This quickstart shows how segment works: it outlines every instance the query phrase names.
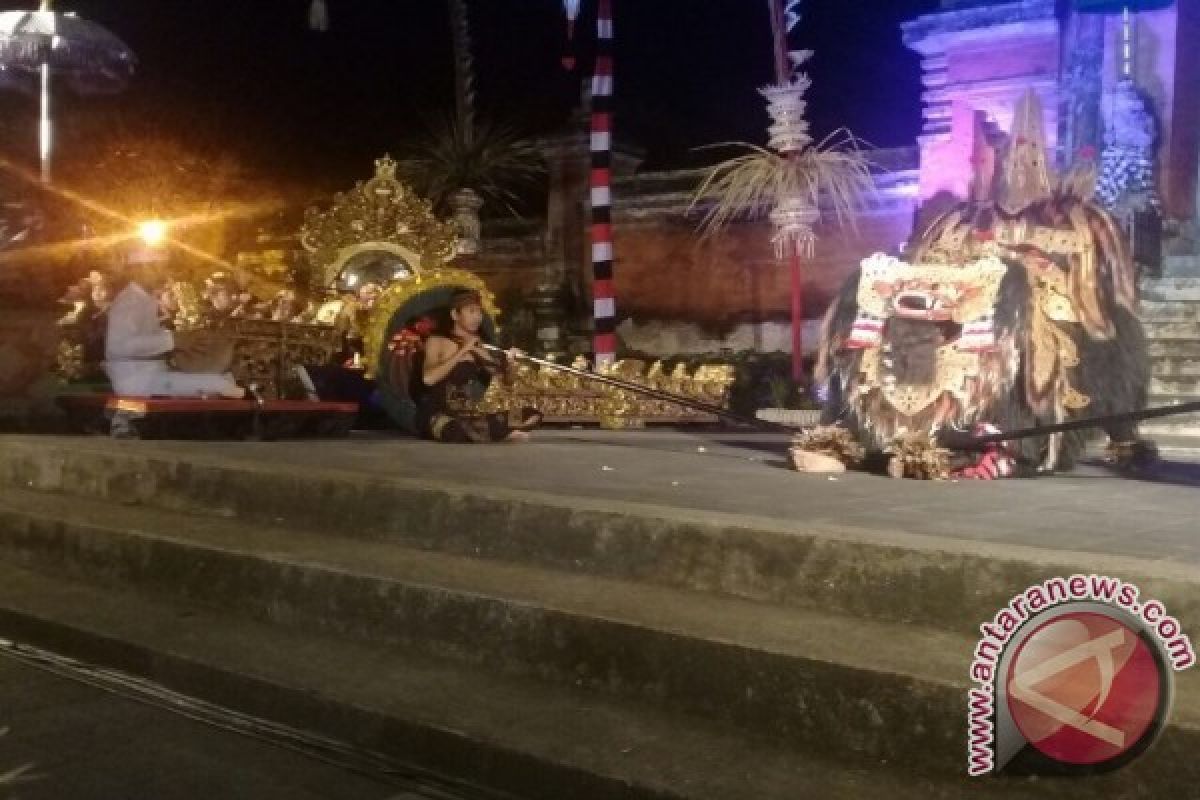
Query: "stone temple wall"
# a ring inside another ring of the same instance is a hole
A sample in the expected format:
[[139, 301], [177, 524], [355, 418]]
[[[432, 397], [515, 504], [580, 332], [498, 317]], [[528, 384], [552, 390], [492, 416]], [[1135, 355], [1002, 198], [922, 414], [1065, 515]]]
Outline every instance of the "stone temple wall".
[[[739, 223], [712, 239], [700, 239], [697, 230], [701, 214], [688, 208], [705, 174], [700, 170], [619, 176], [614, 185], [614, 277], [618, 317], [627, 346], [665, 356], [680, 352], [714, 352], [720, 349], [790, 350], [790, 274], [786, 264], [776, 259], [771, 242], [772, 227], [763, 220]], [[897, 252], [912, 230], [916, 208], [916, 151], [908, 149], [878, 153], [878, 159], [891, 167], [877, 177], [877, 193], [844, 229], [829, 223], [820, 228], [815, 258], [804, 266], [804, 315], [812, 329], [851, 270], [865, 257], [877, 251]], [[554, 264], [553, 244], [540, 220], [531, 225], [485, 225], [484, 252], [463, 265], [480, 273], [501, 298], [529, 295]], [[558, 266], [568, 292], [566, 307], [579, 315], [575, 323], [586, 326], [590, 280], [587, 236], [580, 231]], [[810, 335], [805, 347], [815, 343]]]

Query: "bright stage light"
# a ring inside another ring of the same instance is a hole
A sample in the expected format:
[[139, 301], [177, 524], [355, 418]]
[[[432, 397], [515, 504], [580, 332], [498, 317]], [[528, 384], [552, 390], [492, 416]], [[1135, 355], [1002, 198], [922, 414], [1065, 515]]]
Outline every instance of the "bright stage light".
[[148, 220], [139, 224], [138, 229], [138, 234], [144, 242], [151, 247], [160, 245], [165, 241], [167, 234], [167, 227], [166, 223], [160, 220]]

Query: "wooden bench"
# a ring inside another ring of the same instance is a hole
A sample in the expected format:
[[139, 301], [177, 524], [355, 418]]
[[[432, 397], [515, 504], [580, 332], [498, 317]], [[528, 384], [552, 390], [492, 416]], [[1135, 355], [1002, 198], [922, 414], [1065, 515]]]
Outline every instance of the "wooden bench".
[[75, 430], [88, 433], [108, 433], [114, 414], [121, 413], [128, 419], [133, 434], [140, 438], [193, 439], [269, 439], [307, 437], [336, 437], [348, 435], [359, 411], [357, 403], [284, 400], [268, 400], [260, 407], [250, 400], [118, 396], [110, 394], [92, 393], [59, 395], [57, 401]]

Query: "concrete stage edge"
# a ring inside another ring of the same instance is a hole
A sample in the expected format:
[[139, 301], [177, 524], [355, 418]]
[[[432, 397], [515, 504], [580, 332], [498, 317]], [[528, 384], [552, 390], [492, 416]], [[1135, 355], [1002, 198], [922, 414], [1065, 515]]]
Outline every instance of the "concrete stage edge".
[[748, 433], [544, 431], [530, 444], [453, 447], [376, 434], [337, 441], [235, 442], [115, 441], [99, 437], [0, 437], [0, 634], [115, 666], [250, 713], [314, 730], [462, 780], [529, 798], [861, 798], [885, 781], [896, 797], [1176, 797], [1200, 780], [1200, 687], [1190, 671], [1178, 674], [1172, 718], [1156, 747], [1126, 770], [1081, 782], [1012, 780], [964, 782], [967, 669], [979, 627], [1020, 590], [1049, 576], [1096, 572], [1129, 580], [1163, 602], [1193, 636], [1200, 618], [1200, 548], [1194, 533], [1200, 465], [1168, 462], [1150, 478], [1132, 481], [1091, 466], [1067, 476], [1026, 481], [931, 483], [859, 475], [801, 475], [787, 469], [785, 438]]

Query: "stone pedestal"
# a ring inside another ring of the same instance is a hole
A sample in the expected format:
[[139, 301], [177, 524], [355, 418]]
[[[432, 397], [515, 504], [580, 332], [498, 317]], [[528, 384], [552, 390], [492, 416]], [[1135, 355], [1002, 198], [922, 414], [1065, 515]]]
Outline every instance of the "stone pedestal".
[[479, 213], [484, 203], [481, 197], [473, 189], [465, 188], [453, 193], [450, 198], [453, 211], [452, 219], [456, 234], [456, 250], [459, 255], [477, 255], [480, 250], [482, 238]]
[[535, 323], [535, 332], [540, 351], [548, 358], [557, 359], [566, 353], [566, 327], [567, 316], [564, 312], [563, 285], [554, 273], [548, 271], [546, 275], [533, 292], [528, 296], [528, 303], [532, 307]]

